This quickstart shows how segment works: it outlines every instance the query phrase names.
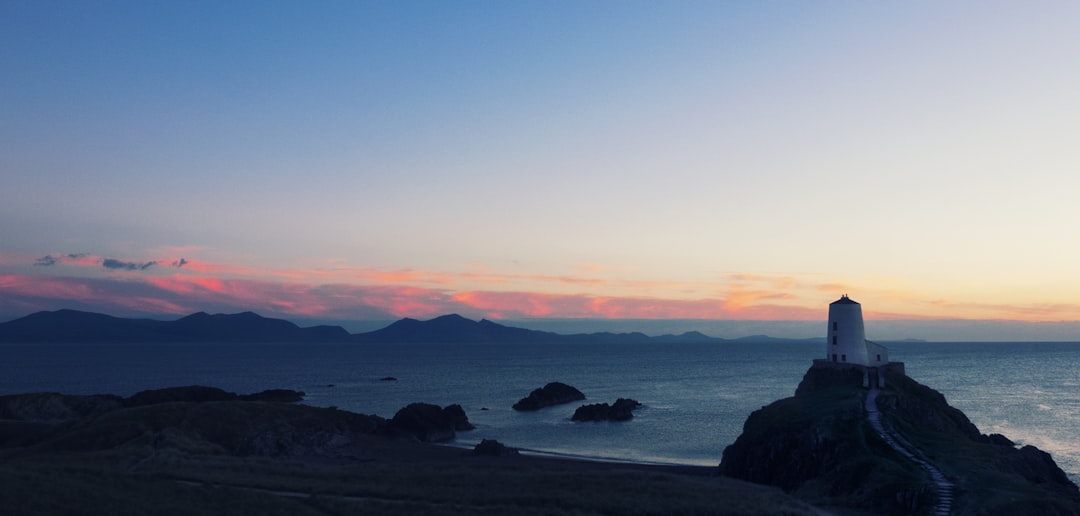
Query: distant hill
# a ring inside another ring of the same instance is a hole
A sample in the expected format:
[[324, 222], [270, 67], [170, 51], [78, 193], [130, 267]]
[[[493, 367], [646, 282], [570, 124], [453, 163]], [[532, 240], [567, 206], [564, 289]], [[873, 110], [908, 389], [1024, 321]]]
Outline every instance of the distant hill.
[[601, 332], [568, 335], [507, 326], [487, 320], [474, 321], [456, 314], [446, 315], [423, 321], [410, 318], [401, 319], [382, 329], [364, 333], [351, 334], [339, 326], [300, 327], [286, 320], [264, 317], [252, 312], [233, 314], [210, 314], [199, 312], [171, 321], [115, 317], [103, 314], [66, 309], [38, 312], [0, 325], [0, 342], [279, 342], [434, 343], [496, 342], [517, 343], [564, 342], [617, 343], [679, 343], [706, 342], [750, 343], [801, 340], [779, 339], [763, 336], [754, 336], [737, 339], [716, 338], [697, 332], [651, 337], [640, 332], [620, 333]]
[[38, 312], [22, 318], [0, 324], [0, 342], [199, 342], [291, 342], [346, 341], [350, 336], [344, 329], [334, 326], [321, 326], [302, 328], [288, 321], [263, 317], [251, 312], [235, 314], [209, 314], [199, 312], [174, 321], [143, 319], [119, 318], [101, 314], [64, 309], [64, 310]]
[[401, 319], [382, 329], [354, 335], [353, 340], [360, 342], [443, 342], [447, 343], [470, 342], [535, 342], [559, 340], [566, 336], [553, 333], [505, 326], [485, 319], [478, 322], [468, 319], [456, 314], [451, 314], [424, 321], [409, 318]]

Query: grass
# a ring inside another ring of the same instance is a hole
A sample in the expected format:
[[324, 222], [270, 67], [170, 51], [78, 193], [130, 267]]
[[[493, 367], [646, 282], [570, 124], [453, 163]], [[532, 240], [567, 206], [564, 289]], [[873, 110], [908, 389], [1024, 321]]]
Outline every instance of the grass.
[[80, 514], [142, 515], [231, 514], [302, 515], [319, 513], [305, 504], [242, 491], [186, 486], [166, 478], [125, 474], [108, 468], [21, 461], [0, 465], [0, 504], [5, 515]]

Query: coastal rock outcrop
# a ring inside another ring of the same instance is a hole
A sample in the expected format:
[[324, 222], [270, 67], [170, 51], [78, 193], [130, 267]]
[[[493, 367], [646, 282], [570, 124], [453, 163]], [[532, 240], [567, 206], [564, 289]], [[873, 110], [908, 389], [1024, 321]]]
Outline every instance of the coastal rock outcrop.
[[469, 421], [461, 405], [454, 404], [443, 408], [433, 404], [423, 403], [412, 403], [399, 410], [389, 422], [388, 428], [391, 433], [398, 435], [406, 435], [425, 442], [444, 442], [452, 440], [456, 435], [457, 431], [471, 430], [475, 428]]
[[626, 398], [618, 398], [614, 403], [610, 405], [606, 403], [592, 404], [584, 405], [576, 409], [571, 419], [574, 421], [626, 421], [633, 418], [633, 411], [642, 405], [635, 400]]
[[36, 393], [0, 396], [0, 445], [7, 446], [48, 443], [51, 448], [66, 450], [96, 450], [131, 444], [239, 455], [277, 456], [316, 455], [352, 441], [352, 436], [375, 433], [386, 425], [382, 418], [290, 404], [303, 398], [303, 392], [285, 389], [272, 389], [248, 395], [239, 395], [213, 387], [188, 386], [143, 391], [127, 398], [111, 395], [67, 395], [55, 393]]
[[474, 447], [473, 452], [475, 455], [500, 457], [505, 456], [514, 456], [519, 455], [519, 451], [514, 448], [508, 447], [496, 440], [490, 439], [484, 439]]
[[585, 399], [585, 395], [577, 389], [569, 385], [559, 382], [551, 382], [540, 388], [533, 390], [527, 397], [523, 398], [514, 404], [512, 408], [519, 411], [532, 411], [551, 406], [568, 403]]
[[0, 443], [6, 446], [35, 446], [43, 450], [66, 451], [91, 451], [124, 448], [155, 450], [169, 449], [198, 454], [271, 457], [332, 455], [363, 436], [375, 436], [387, 425], [383, 418], [303, 405], [236, 400], [206, 402], [184, 401], [153, 403], [125, 407], [113, 399], [110, 410], [96, 412], [59, 424], [32, 423], [24, 421], [2, 421], [0, 425]]
[[202, 402], [235, 400], [237, 395], [219, 388], [193, 385], [181, 387], [173, 387], [140, 391], [124, 400], [124, 406], [133, 407], [172, 402]]
[[123, 400], [124, 406], [132, 407], [172, 402], [195, 402], [230, 401], [237, 400], [288, 403], [302, 401], [305, 392], [286, 389], [269, 389], [256, 393], [244, 395], [240, 395], [214, 387], [194, 385], [193, 386], [173, 387], [141, 391]]
[[269, 389], [255, 393], [244, 395], [239, 395], [238, 399], [246, 401], [260, 401], [278, 403], [294, 403], [302, 401], [306, 393], [302, 391], [298, 391], [289, 389]]
[[0, 396], [0, 420], [46, 423], [58, 423], [75, 420], [85, 417], [97, 415], [120, 408], [123, 401], [122, 397], [111, 395], [69, 395], [57, 393], [31, 393]]
[[[723, 475], [777, 487], [827, 508], [889, 514], [927, 513], [936, 506], [938, 493], [924, 469], [891, 447], [867, 420], [861, 370], [811, 367], [793, 397], [779, 400], [750, 414], [738, 439], [724, 450], [720, 470]], [[924, 460], [932, 462], [956, 487], [956, 499], [951, 503], [954, 512], [968, 514], [1080, 514], [1080, 491], [1046, 453], [1032, 447], [1014, 448], [1004, 436], [983, 436], [963, 413], [947, 404], [942, 394], [917, 382], [898, 371], [882, 370], [888, 387], [878, 392], [877, 405], [883, 424]]]

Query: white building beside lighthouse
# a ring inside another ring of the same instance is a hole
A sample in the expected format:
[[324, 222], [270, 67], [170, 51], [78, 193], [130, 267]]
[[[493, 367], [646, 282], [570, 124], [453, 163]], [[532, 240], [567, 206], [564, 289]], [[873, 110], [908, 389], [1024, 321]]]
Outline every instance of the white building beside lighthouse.
[[840, 299], [831, 303], [829, 307], [828, 328], [826, 342], [826, 361], [839, 364], [850, 364], [871, 367], [881, 366], [889, 363], [888, 349], [883, 346], [866, 340], [865, 335], [861, 305], [844, 294]]

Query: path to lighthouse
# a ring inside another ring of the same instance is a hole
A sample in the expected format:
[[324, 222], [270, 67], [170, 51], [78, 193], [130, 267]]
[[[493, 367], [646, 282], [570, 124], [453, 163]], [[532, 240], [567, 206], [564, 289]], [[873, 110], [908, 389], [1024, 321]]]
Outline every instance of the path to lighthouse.
[[914, 446], [890, 429], [886, 429], [882, 423], [881, 416], [876, 403], [879, 390], [873, 387], [867, 394], [865, 405], [869, 422], [887, 444], [899, 453], [918, 464], [930, 474], [937, 492], [938, 503], [933, 512], [934, 515], [946, 516], [951, 513], [954, 486], [941, 472], [938, 468], [923, 458], [923, 454]]

